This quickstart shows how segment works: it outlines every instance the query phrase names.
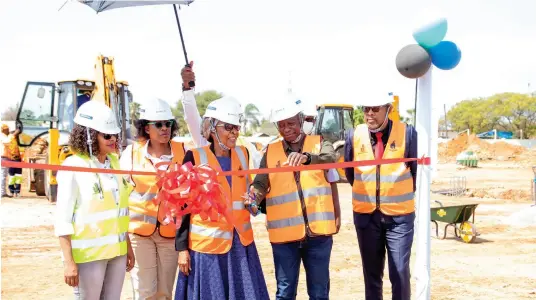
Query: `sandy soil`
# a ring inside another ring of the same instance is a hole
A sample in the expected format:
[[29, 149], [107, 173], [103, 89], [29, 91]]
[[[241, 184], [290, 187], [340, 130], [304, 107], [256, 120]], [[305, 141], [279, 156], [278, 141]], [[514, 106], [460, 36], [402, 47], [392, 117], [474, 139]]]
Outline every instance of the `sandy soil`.
[[[530, 207], [530, 179], [534, 176], [531, 169], [514, 163], [502, 162], [480, 164], [478, 169], [461, 168], [453, 164], [440, 165], [433, 183], [433, 190], [448, 188], [451, 176], [465, 176], [469, 191], [460, 197], [451, 197], [434, 194], [432, 200], [440, 200], [445, 204], [478, 203], [475, 222], [480, 235], [473, 244], [463, 243], [450, 232], [445, 240], [432, 239], [431, 270], [432, 299], [536, 299], [536, 226], [522, 228], [509, 226], [509, 216], [513, 213]], [[1, 221], [2, 225], [2, 299], [71, 299], [71, 289], [63, 283], [63, 271], [57, 239], [53, 236], [52, 219], [53, 206], [43, 198], [26, 197], [18, 199], [2, 199]], [[364, 299], [364, 292], [361, 262], [352, 219], [349, 185], [340, 185], [343, 214], [343, 225], [335, 240], [331, 263], [331, 299]], [[275, 282], [271, 250], [264, 227], [264, 218], [257, 218], [254, 222], [256, 241], [271, 296], [275, 294]], [[298, 299], [307, 299], [305, 276], [302, 268]], [[124, 286], [122, 299], [133, 299], [128, 274]], [[386, 267], [384, 287], [384, 299], [390, 299], [390, 285]], [[412, 254], [412, 266], [415, 261], [415, 253]]]

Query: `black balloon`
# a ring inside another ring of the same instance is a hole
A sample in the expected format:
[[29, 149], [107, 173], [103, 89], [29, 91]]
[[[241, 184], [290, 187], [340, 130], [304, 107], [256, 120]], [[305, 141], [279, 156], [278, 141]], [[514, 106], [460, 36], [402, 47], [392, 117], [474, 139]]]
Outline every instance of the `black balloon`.
[[399, 52], [396, 57], [396, 66], [399, 72], [405, 77], [413, 79], [418, 78], [422, 76], [428, 71], [432, 64], [430, 55], [428, 53], [424, 48], [417, 44], [411, 44], [402, 48]]

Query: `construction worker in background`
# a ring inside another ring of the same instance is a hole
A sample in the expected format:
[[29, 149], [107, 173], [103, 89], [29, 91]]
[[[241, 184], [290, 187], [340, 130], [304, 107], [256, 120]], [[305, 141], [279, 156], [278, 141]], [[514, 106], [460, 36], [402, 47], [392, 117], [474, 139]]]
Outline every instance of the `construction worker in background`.
[[[64, 275], [65, 283], [74, 288], [75, 298], [87, 300], [100, 299], [120, 299], [121, 293], [126, 271], [132, 269], [135, 260], [127, 232], [129, 222], [128, 201], [130, 187], [122, 176], [109, 174], [66, 171], [59, 170], [57, 175], [58, 189], [55, 218], [55, 235], [59, 237], [64, 265]], [[96, 101], [90, 101], [79, 108], [74, 119], [75, 126], [69, 136], [69, 145], [76, 154], [65, 159], [62, 166], [94, 168], [99, 169], [119, 169], [119, 160], [115, 153], [119, 145], [117, 137], [120, 130], [116, 125], [115, 117], [111, 109], [104, 104]]]
[[[21, 158], [19, 147], [17, 141], [18, 136], [21, 132], [18, 127], [13, 133], [10, 133], [8, 124], [2, 124], [1, 129], [2, 133], [1, 140], [3, 144], [1, 148], [2, 150], [1, 159], [9, 161], [20, 162]], [[16, 197], [20, 196], [21, 185], [22, 181], [22, 168], [16, 168], [12, 167], [6, 168], [2, 167], [2, 197], [9, 197], [7, 194], [5, 189], [6, 185], [6, 177], [8, 177], [8, 184], [9, 190], [12, 196]]]
[[[227, 201], [227, 207], [231, 207], [235, 227], [225, 219], [218, 221], [203, 220], [199, 215], [187, 215], [183, 217], [176, 239], [176, 248], [179, 252], [179, 270], [175, 299], [181, 300], [228, 299], [269, 300], [269, 296], [254, 238], [250, 218], [251, 211], [244, 206], [244, 197], [247, 193], [247, 188], [250, 181], [248, 176], [219, 176], [218, 180]], [[227, 171], [248, 170], [249, 153], [244, 146], [236, 146], [240, 130], [242, 111], [239, 103], [233, 99], [224, 97], [209, 103], [204, 118], [208, 126], [203, 128], [203, 135], [211, 144], [187, 152], [183, 163], [190, 162], [194, 165], [207, 164], [219, 171]]]
[[[159, 189], [154, 175], [128, 175], [124, 178], [134, 186], [129, 199], [130, 219], [129, 231], [133, 249], [137, 258], [135, 266], [131, 272], [132, 283], [134, 292], [134, 299], [171, 299], [176, 276], [178, 254], [175, 248], [175, 225], [164, 221], [166, 217], [164, 213], [154, 201]], [[140, 115], [136, 123], [138, 141], [126, 147], [122, 153], [120, 161], [122, 170], [156, 172], [156, 165], [161, 162], [182, 163], [185, 152], [183, 143], [172, 141], [178, 130], [178, 126], [172, 114], [169, 104], [165, 100], [157, 99], [142, 105], [139, 111]], [[163, 164], [159, 169], [165, 170], [169, 167]]]
[[[303, 259], [306, 277], [309, 299], [329, 299], [329, 270], [330, 258], [333, 242], [332, 235], [338, 232], [340, 225], [340, 209], [336, 184], [330, 182], [335, 182], [338, 178], [327, 179], [324, 169], [298, 172], [283, 172], [257, 175], [250, 189], [250, 200], [254, 210], [265, 197], [268, 235], [272, 246], [277, 284], [276, 299], [296, 299], [300, 265]], [[334, 148], [330, 142], [318, 136], [307, 136], [303, 131], [304, 114], [300, 106], [301, 101], [293, 99], [288, 99], [281, 109], [272, 110], [271, 117], [283, 139], [269, 144], [260, 164], [260, 168], [277, 168], [287, 166], [309, 165], [335, 162]]]
[[[389, 276], [392, 286], [392, 299], [409, 300], [411, 291], [410, 278], [410, 259], [414, 230], [414, 199], [417, 162], [369, 166], [361, 166], [345, 169], [346, 176], [352, 187], [352, 196], [354, 219], [363, 266], [366, 300], [382, 299], [383, 276], [386, 248], [389, 267]], [[381, 159], [417, 158], [417, 134], [414, 128], [401, 122], [388, 119], [388, 115], [392, 108], [392, 98], [386, 92], [385, 95], [362, 102], [366, 124], [357, 125], [355, 132], [350, 131], [345, 146], [345, 161], [355, 161]]]
[[[201, 134], [202, 122], [195, 98], [195, 91], [189, 86], [189, 82], [195, 82], [195, 74], [193, 71], [193, 62], [190, 62], [189, 66], [184, 67], [181, 71], [181, 74], [183, 82], [182, 86], [183, 92], [183, 97], [181, 100], [184, 112], [184, 118], [193, 141], [196, 147], [202, 147], [208, 145], [209, 143], [205, 137]], [[237, 143], [242, 146], [246, 146], [251, 156], [250, 164], [250, 168], [258, 168], [262, 156], [260, 151], [256, 148], [254, 144], [248, 141], [243, 137], [239, 135]]]

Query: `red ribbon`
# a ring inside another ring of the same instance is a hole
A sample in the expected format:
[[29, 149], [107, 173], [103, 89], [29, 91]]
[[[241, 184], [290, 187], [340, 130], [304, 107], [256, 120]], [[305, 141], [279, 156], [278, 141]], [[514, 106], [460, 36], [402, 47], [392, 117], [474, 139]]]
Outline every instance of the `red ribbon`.
[[[155, 200], [155, 204], [160, 205], [160, 210], [164, 217], [162, 222], [165, 226], [170, 223], [175, 223], [176, 227], [180, 227], [180, 223], [175, 220], [187, 214], [198, 215], [204, 220], [221, 221], [223, 217], [229, 224], [233, 222], [230, 208], [227, 207], [227, 198], [218, 181], [218, 172], [208, 165], [204, 164], [194, 166], [189, 162], [183, 165], [169, 162], [161, 162], [156, 165], [157, 173], [157, 184], [159, 191]], [[164, 171], [158, 168], [162, 165], [168, 165], [168, 169]]]

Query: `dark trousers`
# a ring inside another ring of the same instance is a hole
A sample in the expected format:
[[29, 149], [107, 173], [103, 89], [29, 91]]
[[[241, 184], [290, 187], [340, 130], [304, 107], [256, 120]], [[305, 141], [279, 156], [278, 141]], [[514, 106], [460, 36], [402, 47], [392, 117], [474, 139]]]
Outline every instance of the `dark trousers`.
[[415, 213], [399, 216], [387, 216], [377, 210], [371, 214], [366, 214], [354, 213], [354, 222], [356, 229], [361, 255], [365, 286], [365, 294], [367, 300], [379, 300], [383, 299], [383, 275], [385, 263], [385, 255], [387, 251], [389, 271], [389, 276], [392, 286], [392, 300], [410, 300], [411, 291], [410, 276], [410, 262], [411, 250], [414, 233], [414, 225]]
[[272, 246], [277, 284], [276, 300], [296, 299], [298, 283], [301, 261], [303, 261], [306, 277], [308, 295], [311, 300], [329, 299], [330, 280], [329, 271], [330, 258], [333, 242], [332, 236], [321, 236], [317, 237], [307, 237], [304, 241], [279, 244], [272, 244]]

